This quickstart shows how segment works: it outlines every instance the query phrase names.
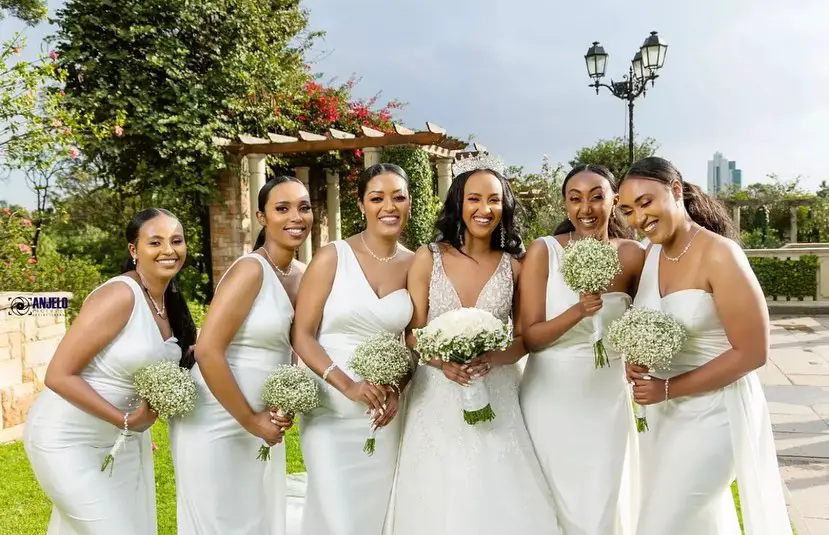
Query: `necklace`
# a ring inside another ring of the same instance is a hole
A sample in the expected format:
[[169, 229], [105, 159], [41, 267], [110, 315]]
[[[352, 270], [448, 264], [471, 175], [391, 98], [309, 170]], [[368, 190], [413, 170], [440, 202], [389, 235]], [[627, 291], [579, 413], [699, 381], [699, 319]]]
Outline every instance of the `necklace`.
[[678, 262], [687, 252], [690, 248], [693, 241], [695, 237], [701, 229], [703, 227], [698, 227], [697, 229], [691, 237], [682, 252], [678, 256], [674, 257], [669, 257], [665, 251], [663, 247], [662, 253], [665, 258], [670, 261], [674, 262]]
[[284, 271], [278, 267], [275, 263], [271, 258], [267, 250], [263, 247], [260, 247], [265, 254], [268, 260], [275, 270], [284, 277], [287, 277], [291, 275], [293, 268], [293, 260], [288, 266], [287, 271]]
[[365, 248], [373, 258], [380, 262], [389, 262], [397, 256], [399, 249], [398, 244], [395, 244], [395, 249], [393, 254], [387, 257], [380, 257], [373, 252], [368, 246], [365, 241], [363, 235], [361, 231], [360, 236], [362, 243]]
[[163, 318], [166, 308], [163, 295], [162, 296], [162, 305], [160, 308], [148, 290], [146, 282], [142, 274], [136, 268], [136, 272], [140, 278], [142, 287], [147, 296], [148, 297], [158, 316]]

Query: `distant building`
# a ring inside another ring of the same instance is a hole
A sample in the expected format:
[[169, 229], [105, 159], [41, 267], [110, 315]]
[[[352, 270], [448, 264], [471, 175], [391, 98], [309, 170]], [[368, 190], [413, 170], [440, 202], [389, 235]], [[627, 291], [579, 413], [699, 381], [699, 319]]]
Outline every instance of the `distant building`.
[[715, 152], [713, 159], [708, 161], [707, 184], [708, 193], [714, 195], [718, 193], [730, 185], [732, 185], [738, 189], [742, 188], [742, 171], [736, 167], [736, 162], [727, 159], [719, 152]]

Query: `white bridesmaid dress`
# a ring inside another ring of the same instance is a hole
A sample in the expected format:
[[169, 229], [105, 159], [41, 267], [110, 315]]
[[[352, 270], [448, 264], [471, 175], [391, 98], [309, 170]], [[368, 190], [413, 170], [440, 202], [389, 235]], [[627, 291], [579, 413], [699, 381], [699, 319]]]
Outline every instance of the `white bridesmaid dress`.
[[[28, 415], [24, 435], [24, 447], [38, 482], [53, 504], [47, 535], [155, 535], [157, 530], [155, 485], [150, 432], [133, 433], [116, 455], [113, 471], [101, 471], [102, 463], [121, 432], [117, 427], [79, 408], [46, 388], [38, 397]], [[83, 379], [101, 396], [122, 411], [133, 410], [138, 406], [134, 388], [134, 375], [140, 368], [164, 360], [179, 362], [182, 352], [174, 336], [164, 340], [139, 284], [123, 274], [109, 280], [97, 288], [113, 283], [128, 284], [134, 295], [133, 309], [125, 328], [80, 372]]]
[[[407, 403], [393, 506], [387, 530], [390, 535], [561, 535], [554, 502], [536, 458], [519, 408], [518, 389], [521, 374], [517, 364], [494, 367], [484, 380], [495, 416], [494, 420], [470, 426], [463, 420], [462, 386], [447, 379], [441, 371], [427, 364], [418, 367], [406, 396]], [[504, 254], [494, 273], [481, 290], [475, 306], [488, 311], [503, 321], [508, 321], [512, 311], [514, 287], [510, 255]], [[433, 266], [430, 280], [428, 321], [462, 306], [454, 287], [444, 271], [439, 248], [432, 244]]]
[[[395, 417], [390, 424], [376, 433], [376, 451], [371, 457], [362, 451], [371, 424], [364, 404], [351, 401], [319, 378], [322, 405], [302, 418], [300, 429], [301, 447], [308, 474], [307, 491], [301, 530], [302, 535], [380, 535], [389, 503], [400, 438], [401, 416]], [[370, 286], [352, 249], [345, 241], [335, 241], [337, 268], [330, 294], [324, 306], [318, 341], [335, 364], [355, 380], [359, 380], [347, 366], [347, 361], [361, 342], [382, 331], [401, 335], [411, 319], [413, 308], [407, 289], [401, 289], [380, 298]]]
[[[197, 363], [191, 371], [200, 396], [196, 407], [189, 415], [170, 421], [171, 444], [176, 477], [178, 535], [284, 535], [286, 531], [286, 463], [284, 442], [271, 448], [270, 460], [266, 462], [257, 459], [258, 450], [264, 441], [248, 432], [225, 410], [208, 389]], [[260, 264], [263, 271], [262, 285], [247, 316], [226, 351], [227, 362], [242, 393], [255, 412], [266, 410], [261, 397], [265, 379], [280, 365], [291, 363], [290, 330], [294, 312], [289, 296], [268, 261], [259, 254], [249, 253], [236, 260], [252, 259]]]
[[[591, 337], [594, 333], [593, 320], [587, 317], [569, 330], [550, 346], [529, 356], [520, 387], [520, 403], [525, 423], [546, 479], [553, 492], [564, 535], [633, 535], [635, 516], [637, 442], [630, 395], [621, 358], [605, 340], [610, 366], [596, 369]], [[545, 237], [549, 260], [546, 296], [546, 320], [554, 319], [578, 302], [579, 296], [565, 284], [560, 270], [563, 247], [554, 237]], [[623, 315], [632, 302], [630, 296], [620, 291], [602, 295], [603, 306], [599, 312], [604, 335], [612, 322]]]
[[[756, 372], [752, 372], [724, 388], [699, 395], [682, 397], [646, 407], [649, 430], [639, 435], [641, 456], [642, 498], [637, 535], [740, 535], [740, 530], [729, 485], [737, 476], [746, 535], [791, 535], [766, 399]], [[716, 309], [712, 295], [700, 289], [679, 290], [664, 297], [660, 295], [658, 269], [661, 256], [661, 245], [653, 245], [648, 255], [634, 305], [663, 311], [674, 316], [685, 326], [688, 336], [685, 346], [675, 358], [669, 371], [653, 373], [654, 377], [667, 378], [692, 370], [714, 359], [731, 347]]]

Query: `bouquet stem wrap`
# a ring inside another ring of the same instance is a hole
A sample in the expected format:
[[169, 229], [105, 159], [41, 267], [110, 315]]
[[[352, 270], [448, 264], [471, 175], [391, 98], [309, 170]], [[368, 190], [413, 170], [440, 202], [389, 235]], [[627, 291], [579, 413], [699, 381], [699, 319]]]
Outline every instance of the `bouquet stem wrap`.
[[591, 337], [591, 341], [593, 345], [594, 359], [594, 364], [596, 368], [602, 368], [610, 365], [607, 351], [602, 340], [603, 324], [602, 318], [598, 313], [592, 317], [594, 332]]
[[465, 422], [472, 425], [482, 422], [491, 421], [496, 417], [490, 403], [487, 389], [481, 378], [474, 379], [470, 385], [466, 387], [460, 387], [462, 391], [463, 414]]

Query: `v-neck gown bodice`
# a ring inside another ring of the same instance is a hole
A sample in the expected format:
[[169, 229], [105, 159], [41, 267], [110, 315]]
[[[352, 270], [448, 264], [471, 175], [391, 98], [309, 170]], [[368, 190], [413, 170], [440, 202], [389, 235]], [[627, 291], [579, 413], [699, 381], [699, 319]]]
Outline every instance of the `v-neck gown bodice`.
[[[302, 418], [300, 427], [301, 445], [308, 476], [307, 492], [301, 531], [302, 535], [379, 535], [386, 515], [399, 446], [401, 419], [399, 415], [387, 426], [376, 433], [376, 451], [371, 457], [362, 451], [369, 430], [370, 420], [364, 404], [351, 401], [330, 385], [319, 379], [321, 391], [321, 406]], [[338, 368], [356, 380], [361, 380], [347, 367], [347, 362], [359, 344], [382, 331], [401, 335], [411, 319], [413, 308], [408, 291], [403, 288], [381, 297], [373, 291], [349, 243], [336, 240], [337, 266], [331, 290], [324, 306], [317, 340]]]
[[[740, 535], [740, 531], [730, 488], [735, 475], [738, 483], [746, 535], [792, 535], [784, 500], [766, 399], [756, 372], [751, 372], [726, 387], [705, 393], [678, 398], [646, 407], [649, 430], [639, 435], [642, 496], [637, 535]], [[693, 370], [715, 359], [731, 347], [712, 295], [701, 289], [685, 289], [661, 296], [659, 284], [660, 245], [653, 245], [647, 256], [634, 306], [659, 310], [674, 316], [686, 329], [687, 339], [683, 348], [675, 357], [669, 371], [652, 374], [660, 378], [673, 377]]]
[[[493, 368], [483, 379], [496, 419], [471, 426], [464, 421], [461, 386], [447, 379], [441, 370], [428, 365], [419, 366], [408, 389], [402, 441], [393, 503], [387, 533], [394, 535], [453, 535], [463, 533], [482, 535], [561, 535], [553, 498], [534, 453], [519, 407], [518, 390], [520, 371], [517, 363]], [[513, 279], [510, 255], [504, 254], [494, 273], [481, 290], [475, 306], [491, 313], [503, 321], [509, 320], [513, 305]], [[462, 307], [457, 291], [445, 273], [439, 248], [432, 244], [434, 258], [429, 290], [429, 321], [448, 311]]]

